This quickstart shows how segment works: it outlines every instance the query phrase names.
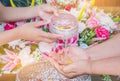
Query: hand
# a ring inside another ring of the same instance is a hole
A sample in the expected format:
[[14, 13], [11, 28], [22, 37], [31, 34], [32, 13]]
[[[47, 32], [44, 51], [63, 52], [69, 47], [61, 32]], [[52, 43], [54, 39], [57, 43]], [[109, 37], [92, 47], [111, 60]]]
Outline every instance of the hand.
[[[68, 64], [68, 61], [77, 62], [81, 60], [85, 60], [89, 59], [89, 56], [87, 55], [85, 50], [80, 48], [81, 47], [77, 47], [73, 46], [75, 47], [72, 46], [70, 47], [68, 47], [63, 50], [59, 51], [59, 53], [52, 52], [50, 55], [50, 56], [59, 60], [60, 63], [61, 61], [63, 65], [64, 64]], [[62, 62], [62, 61], [63, 61], [64, 62]]]
[[[59, 52], [59, 54], [53, 53], [49, 56], [51, 57], [48, 57], [48, 59], [51, 63], [60, 73], [69, 78], [72, 78], [82, 74], [85, 74], [90, 73], [90, 70], [89, 57], [86, 55], [85, 50], [78, 47], [69, 47], [65, 49], [64, 48], [64, 52]], [[72, 63], [69, 63], [70, 60]]]
[[89, 61], [85, 60], [81, 60], [81, 61], [66, 65], [62, 65], [57, 62], [59, 61], [57, 61], [52, 58], [48, 57], [48, 59], [52, 65], [53, 66], [55, 67], [57, 71], [64, 75], [64, 76], [68, 78], [72, 78], [76, 77], [80, 75], [87, 74], [91, 74], [91, 66], [90, 68], [91, 65]]
[[38, 6], [38, 9], [37, 9], [39, 13], [39, 16], [44, 20], [50, 21], [53, 15], [58, 16], [58, 11], [53, 7], [48, 4], [44, 4], [40, 6]]
[[28, 23], [20, 27], [17, 27], [16, 30], [18, 31], [18, 35], [20, 36], [17, 36], [21, 39], [23, 39], [37, 42], [41, 41], [50, 43], [55, 41], [60, 38], [61, 38], [61, 35], [54, 34], [45, 32], [43, 31], [39, 28], [38, 27], [42, 25], [48, 24], [48, 22], [44, 21], [40, 21], [38, 22], [34, 22]]

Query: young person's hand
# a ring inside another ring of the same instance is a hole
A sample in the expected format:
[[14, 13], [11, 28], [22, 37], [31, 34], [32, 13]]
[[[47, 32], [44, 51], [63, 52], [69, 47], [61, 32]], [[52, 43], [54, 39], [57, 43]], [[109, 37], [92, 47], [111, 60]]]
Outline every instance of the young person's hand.
[[24, 25], [23, 25], [20, 27], [16, 28], [16, 31], [18, 31], [18, 35], [20, 39], [24, 39], [33, 41], [37, 42], [41, 41], [50, 43], [53, 42], [62, 37], [61, 35], [54, 34], [46, 32], [44, 32], [41, 28], [40, 30], [39, 26], [44, 25], [49, 23], [45, 21], [40, 21], [38, 22], [34, 22], [28, 23]]

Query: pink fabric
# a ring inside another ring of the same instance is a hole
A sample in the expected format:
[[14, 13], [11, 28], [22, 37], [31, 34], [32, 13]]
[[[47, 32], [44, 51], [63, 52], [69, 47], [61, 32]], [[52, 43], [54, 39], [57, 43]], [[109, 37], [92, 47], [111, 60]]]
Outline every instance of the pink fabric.
[[[57, 52], [58, 52], [64, 48], [65, 42], [65, 41], [61, 39], [60, 38], [57, 42], [56, 46], [52, 48], [52, 51]], [[76, 35], [71, 38], [67, 40], [67, 45], [70, 46], [77, 46], [78, 44], [77, 43], [78, 39], [78, 35]]]

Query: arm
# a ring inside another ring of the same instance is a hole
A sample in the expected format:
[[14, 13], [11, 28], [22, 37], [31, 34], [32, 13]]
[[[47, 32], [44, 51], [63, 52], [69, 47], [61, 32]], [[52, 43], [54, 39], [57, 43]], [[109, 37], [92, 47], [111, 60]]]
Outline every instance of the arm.
[[[120, 57], [112, 57], [114, 58], [109, 58], [101, 60], [97, 60], [93, 61], [89, 60], [80, 60], [76, 62], [71, 63], [73, 64], [62, 65], [58, 63], [54, 60], [50, 58], [47, 59], [51, 62], [51, 63], [60, 73], [69, 78], [71, 78], [79, 76], [85, 74], [101, 74], [99, 75], [103, 74], [116, 75], [120, 75]], [[77, 67], [78, 66], [80, 67]]]
[[108, 40], [102, 43], [87, 49], [86, 52], [87, 55], [91, 57], [92, 60], [97, 60], [105, 58], [113, 57], [118, 56], [120, 56], [120, 34], [117, 35], [111, 39]]
[[54, 42], [58, 39], [62, 37], [61, 35], [54, 34], [45, 32], [38, 28], [37, 29], [38, 26], [48, 24], [48, 22], [44, 21], [41, 21], [37, 22], [33, 22], [25, 24], [20, 27], [15, 28], [7, 31], [1, 32], [0, 33], [0, 45], [2, 45], [14, 40], [19, 39], [23, 39], [37, 42], [41, 41], [44, 42], [42, 41], [47, 42], [49, 43]]
[[0, 21], [13, 21], [25, 19], [32, 18], [38, 16], [38, 11], [37, 13], [38, 9], [37, 11], [37, 6], [33, 7], [21, 7], [17, 8], [7, 7], [3, 6], [0, 2]]
[[27, 7], [19, 7], [15, 8], [9, 7], [4, 7], [0, 2], [0, 21], [13, 21], [25, 19], [31, 18], [39, 16], [44, 20], [50, 21], [52, 16], [55, 15], [57, 16], [58, 14], [56, 9], [47, 4], [39, 5], [41, 6]]
[[17, 38], [20, 36], [17, 36], [18, 32], [19, 31], [15, 29], [17, 28], [7, 31], [1, 32], [0, 33], [0, 46], [5, 44], [13, 40], [19, 39]]
[[[67, 58], [73, 62], [70, 65], [69, 62], [65, 63], [64, 64], [64, 60], [62, 63], [59, 63], [54, 60], [50, 58], [48, 59], [51, 63], [58, 71], [64, 75], [69, 78], [75, 77], [83, 74], [105, 74], [116, 75], [120, 75], [120, 49], [119, 51], [120, 45], [119, 46], [120, 42], [120, 38], [119, 40], [120, 34], [117, 35], [113, 38], [103, 43], [91, 48], [87, 49], [87, 52], [86, 49], [82, 49], [78, 47], [69, 47], [66, 49], [65, 50], [67, 54], [66, 57]], [[88, 56], [88, 54], [91, 58], [90, 60]], [[80, 66], [81, 67], [76, 67], [76, 66]], [[57, 59], [60, 60], [62, 59]]]
[[91, 64], [93, 74], [103, 74], [116, 75], [120, 75], [120, 57], [115, 57], [111, 58], [100, 60], [93, 61]]

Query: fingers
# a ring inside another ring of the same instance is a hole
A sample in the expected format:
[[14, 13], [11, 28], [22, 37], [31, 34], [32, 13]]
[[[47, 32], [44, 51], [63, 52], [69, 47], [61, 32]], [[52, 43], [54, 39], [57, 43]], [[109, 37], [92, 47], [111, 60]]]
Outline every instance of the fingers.
[[67, 65], [71, 62], [72, 62], [67, 55], [68, 54], [65, 55], [63, 50], [59, 51], [58, 53], [54, 52], [49, 55], [52, 57], [58, 59], [58, 63], [61, 65]]
[[46, 32], [42, 32], [42, 36], [46, 38], [55, 40], [56, 39], [60, 39], [64, 37], [62, 35], [54, 34]]
[[45, 11], [51, 13], [52, 13], [56, 16], [58, 16], [58, 10], [55, 8], [47, 4], [46, 7]]
[[42, 42], [46, 42], [51, 43], [55, 41], [56, 40], [48, 39], [50, 38], [41, 37], [39, 40]]
[[51, 52], [49, 56], [54, 59], [57, 63], [61, 64], [61, 59], [60, 54], [59, 54], [55, 52]]
[[[71, 78], [75, 77], [77, 74], [71, 71], [65, 70], [70, 68], [67, 68], [67, 66], [63, 66], [58, 64], [54, 59], [48, 58], [48, 59], [53, 67], [54, 66], [55, 69], [62, 74], [67, 77], [66, 77]], [[65, 68], [66, 67], [66, 68]], [[65, 69], [64, 68], [65, 68]]]
[[54, 39], [59, 39], [63, 38], [63, 36], [58, 34], [47, 33], [43, 35], [47, 38]]
[[51, 64], [53, 66], [61, 73], [62, 73], [61, 66], [59, 66], [59, 64], [53, 59], [49, 57], [47, 58], [48, 60]]
[[64, 74], [64, 76], [71, 79], [76, 77], [79, 76], [75, 73], [67, 73], [69, 74]]
[[[37, 33], [40, 35], [38, 36], [37, 41], [44, 41], [44, 42], [48, 42], [49, 43], [55, 42], [57, 39], [62, 38], [62, 35], [59, 35], [59, 34], [52, 34], [52, 33], [45, 32], [39, 29], [37, 30]], [[33, 24], [38, 24], [34, 26], [38, 26], [39, 25], [39, 23], [33, 23]], [[42, 24], [44, 23], [45, 24], [44, 22]], [[41, 23], [41, 22], [40, 22]]]
[[71, 64], [66, 66], [63, 68], [63, 71], [66, 73], [75, 73], [75, 72], [77, 65], [73, 64]]
[[39, 16], [43, 19], [49, 21], [51, 21], [51, 19], [53, 15], [58, 16], [58, 10], [51, 6], [47, 4], [48, 5], [45, 4], [40, 7], [41, 9], [41, 11], [39, 11]]
[[51, 12], [52, 10], [54, 14], [56, 16], [60, 15], [58, 13], [58, 10], [52, 7], [50, 7], [51, 8]]
[[50, 22], [52, 17], [52, 15], [44, 12], [42, 10], [41, 12], [40, 10], [39, 15], [42, 19], [47, 21]]
[[32, 22], [27, 24], [31, 26], [29, 27], [37, 27], [43, 25], [50, 23], [46, 21], [40, 21], [38, 22]]

